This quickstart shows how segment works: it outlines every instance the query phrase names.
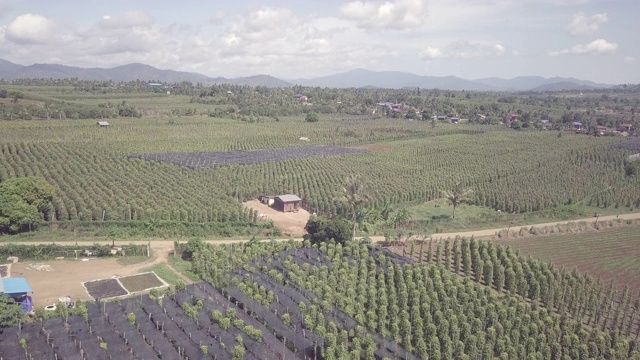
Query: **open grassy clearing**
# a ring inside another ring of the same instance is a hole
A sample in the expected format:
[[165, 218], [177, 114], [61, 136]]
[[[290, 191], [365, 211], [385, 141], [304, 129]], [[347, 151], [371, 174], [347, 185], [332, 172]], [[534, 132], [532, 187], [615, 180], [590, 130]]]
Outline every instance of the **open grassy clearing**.
[[165, 265], [163, 264], [157, 264], [150, 267], [146, 268], [141, 271], [146, 272], [152, 272], [156, 274], [160, 278], [170, 285], [174, 285], [181, 281], [180, 277], [174, 272]]
[[477, 230], [516, 227], [522, 225], [532, 225], [556, 221], [565, 221], [589, 218], [596, 214], [603, 216], [614, 215], [636, 212], [636, 207], [603, 208], [582, 203], [570, 205], [561, 205], [557, 207], [542, 211], [517, 214], [510, 214], [498, 212], [494, 209], [470, 204], [460, 204], [456, 209], [455, 220], [452, 216], [452, 207], [445, 199], [440, 199], [417, 204], [408, 204], [405, 208], [411, 216], [410, 229], [415, 234], [436, 234], [446, 232]]
[[168, 262], [172, 267], [191, 280], [195, 282], [203, 281], [202, 279], [197, 273], [193, 272], [191, 266], [191, 262], [183, 260], [178, 256], [175, 256], [171, 253], [168, 258], [167, 257]]
[[606, 282], [613, 280], [618, 287], [626, 285], [637, 289], [640, 282], [640, 227], [635, 226], [590, 233], [543, 236], [511, 240], [500, 240], [500, 244], [510, 246], [525, 256], [531, 256], [571, 270], [575, 268], [582, 273], [587, 273], [595, 278], [600, 278]]

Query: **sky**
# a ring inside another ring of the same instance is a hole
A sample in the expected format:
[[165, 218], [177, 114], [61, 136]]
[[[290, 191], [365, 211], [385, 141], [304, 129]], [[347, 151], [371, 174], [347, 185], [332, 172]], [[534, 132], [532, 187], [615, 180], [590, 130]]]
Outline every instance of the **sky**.
[[360, 0], [354, 1], [312, 0], [179, 0], [0, 0], [0, 58], [18, 64], [51, 63], [84, 67], [111, 67], [137, 62], [163, 69], [196, 72], [211, 76], [235, 77], [267, 74], [286, 80], [324, 76], [360, 68], [377, 71], [401, 71], [430, 76], [456, 76], [468, 79], [492, 77], [511, 78], [518, 76], [570, 77], [610, 84], [640, 83], [640, 0]]

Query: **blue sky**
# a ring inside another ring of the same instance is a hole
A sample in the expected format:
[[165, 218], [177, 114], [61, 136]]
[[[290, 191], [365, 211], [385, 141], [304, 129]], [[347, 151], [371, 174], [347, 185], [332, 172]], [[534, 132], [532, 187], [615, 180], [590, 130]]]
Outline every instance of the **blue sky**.
[[164, 69], [199, 72], [211, 76], [233, 77], [267, 74], [286, 79], [315, 77], [361, 68], [379, 71], [390, 70], [437, 76], [457, 76], [468, 79], [491, 77], [509, 78], [526, 75], [573, 77], [607, 83], [640, 83], [640, 0], [396, 0], [322, 1], [246, 0], [224, 1], [186, 0], [179, 1], [147, 0], [0, 0], [0, 58], [20, 64], [53, 63], [85, 67], [109, 67], [138, 62]]

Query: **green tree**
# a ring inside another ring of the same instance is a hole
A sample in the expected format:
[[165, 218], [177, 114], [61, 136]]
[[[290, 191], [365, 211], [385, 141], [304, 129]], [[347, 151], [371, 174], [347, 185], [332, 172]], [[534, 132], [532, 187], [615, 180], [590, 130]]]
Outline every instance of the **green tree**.
[[0, 298], [0, 327], [10, 327], [17, 326], [23, 321], [23, 317], [22, 308], [13, 301], [13, 300], [6, 296], [2, 295]]
[[306, 115], [305, 120], [307, 122], [318, 122], [319, 120], [319, 115], [315, 112], [310, 112]]
[[459, 183], [453, 190], [445, 191], [442, 192], [443, 196], [448, 200], [452, 207], [452, 218], [456, 219], [455, 218], [455, 211], [457, 206], [463, 203], [471, 202], [471, 197], [470, 197], [473, 192], [471, 189], [462, 188]]
[[342, 194], [339, 198], [340, 202], [346, 203], [352, 216], [353, 230], [353, 238], [355, 238], [357, 222], [357, 216], [359, 209], [368, 203], [369, 197], [366, 184], [360, 179], [359, 175], [352, 175], [345, 180], [345, 185], [342, 189]]
[[26, 230], [40, 222], [42, 218], [36, 207], [28, 204], [21, 198], [16, 195], [0, 195], [0, 232], [9, 233], [15, 233]]
[[20, 177], [18, 178], [13, 178], [0, 183], [0, 196], [7, 195], [16, 195], [23, 199], [27, 204], [35, 206], [39, 212], [44, 212], [49, 210], [49, 204], [52, 200], [56, 190], [42, 177]]
[[337, 243], [345, 243], [350, 237], [350, 230], [348, 222], [342, 218], [329, 218], [322, 216], [311, 216], [308, 221], [305, 227], [306, 232], [308, 233], [303, 236], [305, 240], [309, 240], [313, 244], [317, 244], [328, 241], [332, 239]]

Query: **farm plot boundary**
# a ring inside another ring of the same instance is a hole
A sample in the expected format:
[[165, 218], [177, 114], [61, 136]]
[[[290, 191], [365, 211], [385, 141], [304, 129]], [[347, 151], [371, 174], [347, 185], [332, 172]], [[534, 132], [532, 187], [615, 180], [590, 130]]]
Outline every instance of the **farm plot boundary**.
[[[154, 271], [127, 276], [114, 278], [93, 280], [81, 283], [88, 295], [97, 300], [108, 300], [115, 299], [157, 288], [169, 286], [169, 284], [157, 275]], [[145, 280], [148, 285], [149, 281], [153, 286], [145, 286]]]
[[310, 146], [308, 147], [298, 147], [241, 151], [211, 152], [177, 153], [133, 155], [127, 156], [130, 158], [138, 158], [146, 160], [163, 162], [186, 167], [193, 169], [202, 169], [227, 166], [232, 165], [246, 165], [269, 162], [275, 162], [289, 160], [354, 155], [366, 153], [368, 152], [362, 149], [328, 146]]

